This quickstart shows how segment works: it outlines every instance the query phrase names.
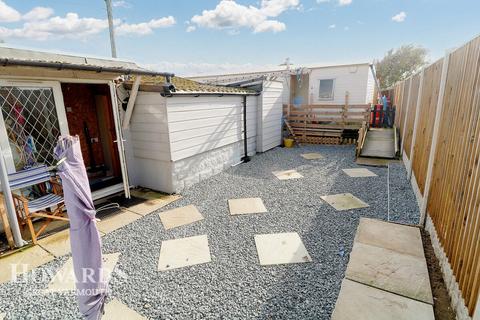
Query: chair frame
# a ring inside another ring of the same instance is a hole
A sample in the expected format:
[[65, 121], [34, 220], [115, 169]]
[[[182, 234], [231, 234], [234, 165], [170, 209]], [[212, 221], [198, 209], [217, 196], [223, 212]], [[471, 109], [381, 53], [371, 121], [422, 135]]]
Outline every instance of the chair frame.
[[[34, 212], [30, 212], [28, 204], [30, 200], [23, 196], [15, 193], [12, 193], [14, 203], [18, 220], [22, 229], [27, 225], [30, 232], [33, 244], [37, 244], [37, 239], [45, 230], [49, 223], [53, 220], [69, 221], [69, 219], [63, 215], [64, 208], [65, 206], [63, 201], [55, 206], [55, 208], [48, 208]], [[52, 193], [63, 197], [63, 190], [58, 177], [52, 177], [48, 182], [50, 182], [52, 186]], [[35, 218], [44, 218], [46, 219], [37, 231], [35, 229], [32, 220]]]

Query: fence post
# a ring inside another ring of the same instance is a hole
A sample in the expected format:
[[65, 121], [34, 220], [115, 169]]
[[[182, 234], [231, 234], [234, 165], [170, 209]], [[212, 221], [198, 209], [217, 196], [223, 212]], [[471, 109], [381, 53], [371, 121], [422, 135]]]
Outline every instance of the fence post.
[[421, 95], [422, 97], [423, 86], [424, 74], [425, 68], [423, 68], [420, 75], [420, 81], [418, 95], [416, 104], [416, 108], [412, 138], [412, 142], [410, 150], [410, 158], [408, 172], [408, 179], [411, 179], [412, 175], [413, 165], [414, 150], [414, 146], [416, 141], [416, 133], [418, 125], [418, 118], [420, 113]]
[[432, 177], [433, 171], [433, 167], [435, 159], [436, 150], [438, 142], [437, 142], [439, 134], [440, 124], [443, 108], [443, 102], [445, 91], [446, 83], [448, 72], [450, 53], [447, 53], [444, 58], [441, 77], [435, 117], [432, 138], [432, 142], [429, 157], [428, 163], [426, 180], [424, 190], [423, 200], [422, 205], [420, 209], [420, 218], [419, 225], [423, 227], [425, 226], [426, 217], [426, 213], [430, 188]]
[[401, 127], [401, 128], [403, 131], [401, 139], [401, 146], [400, 151], [402, 155], [402, 159], [403, 158], [404, 142], [406, 131], [405, 129], [407, 121], [409, 108], [411, 96], [412, 78], [413, 77], [410, 77], [410, 81], [408, 89], [408, 96], [405, 107], [406, 108], [405, 113], [405, 119], [403, 119], [403, 123]]

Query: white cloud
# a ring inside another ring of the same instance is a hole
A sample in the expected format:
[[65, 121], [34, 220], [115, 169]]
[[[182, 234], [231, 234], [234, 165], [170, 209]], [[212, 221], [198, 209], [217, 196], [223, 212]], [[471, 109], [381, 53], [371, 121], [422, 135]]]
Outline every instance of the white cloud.
[[186, 32], [192, 32], [196, 30], [196, 27], [191, 25], [186, 28]]
[[4, 1], [0, 0], [0, 22], [13, 22], [17, 21], [21, 19], [21, 14], [16, 10], [12, 7], [8, 6]]
[[151, 21], [135, 24], [122, 23], [115, 28], [117, 34], [122, 35], [130, 34], [145, 35], [153, 33], [153, 29], [164, 28], [168, 27], [173, 26], [176, 22], [173, 16], [170, 16], [162, 18], [149, 20]]
[[117, 1], [112, 1], [112, 6], [114, 7], [131, 8], [132, 6], [129, 2], [121, 0]]
[[55, 11], [51, 8], [45, 7], [36, 7], [34, 8], [24, 15], [21, 17], [25, 20], [32, 21], [44, 20], [52, 16], [54, 12]]
[[338, 0], [338, 4], [341, 6], [346, 6], [351, 4], [352, 2], [352, 0]]
[[328, 29], [335, 29], [336, 28], [336, 24], [332, 24], [328, 26]]
[[392, 17], [392, 20], [396, 22], [403, 22], [407, 16], [407, 14], [403, 11], [400, 12]]
[[[24, 20], [23, 25], [13, 28], [0, 26], [0, 38], [22, 38], [43, 41], [41, 40], [68, 38], [83, 40], [89, 36], [98, 34], [108, 29], [108, 23], [107, 19], [102, 19], [86, 17], [81, 17], [76, 13], [67, 13], [64, 17], [58, 16], [53, 16], [54, 12], [52, 8], [44, 7], [36, 7], [31, 10], [22, 16], [19, 12], [12, 8], [7, 6], [2, 0], [0, 0], [0, 21], [15, 21]], [[161, 18], [135, 24], [131, 24], [115, 20], [116, 31], [119, 35], [132, 34], [142, 35], [151, 34], [154, 29], [162, 28], [171, 26], [176, 23], [174, 17], [170, 16]]]
[[61, 17], [57, 16], [44, 20], [28, 22], [24, 23], [23, 27], [10, 29], [8, 28], [0, 27], [0, 37], [10, 38], [8, 37], [27, 38], [37, 40], [45, 40], [53, 38], [84, 38], [90, 35], [97, 34], [109, 27], [108, 26], [107, 20], [92, 18], [81, 18], [75, 13], [67, 13], [65, 17]]
[[254, 33], [265, 32], [279, 32], [286, 29], [286, 24], [273, 19], [270, 19], [278, 16], [287, 10], [294, 8], [298, 8], [300, 4], [299, 0], [261, 0], [260, 7], [250, 6], [245, 6], [237, 3], [233, 0], [221, 0], [213, 10], [204, 10], [201, 15], [196, 15], [191, 18], [191, 22], [201, 27], [216, 29], [229, 29], [250, 28]]

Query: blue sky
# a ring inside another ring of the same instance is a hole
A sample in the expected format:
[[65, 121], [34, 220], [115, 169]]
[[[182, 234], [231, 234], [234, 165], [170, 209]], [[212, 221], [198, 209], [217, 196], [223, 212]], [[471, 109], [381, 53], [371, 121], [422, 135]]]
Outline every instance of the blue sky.
[[[382, 57], [388, 49], [411, 43], [423, 45], [428, 49], [432, 60], [441, 56], [446, 50], [460, 45], [477, 35], [480, 30], [480, 0], [259, 0], [255, 1], [239, 0], [124, 0], [113, 0], [118, 56], [161, 70], [184, 74], [213, 73], [227, 71], [239, 71], [281, 64], [287, 56], [296, 65], [319, 63], [345, 63], [367, 61]], [[104, 0], [0, 0], [0, 40], [4, 41], [4, 46], [26, 47], [109, 57], [110, 52]]]

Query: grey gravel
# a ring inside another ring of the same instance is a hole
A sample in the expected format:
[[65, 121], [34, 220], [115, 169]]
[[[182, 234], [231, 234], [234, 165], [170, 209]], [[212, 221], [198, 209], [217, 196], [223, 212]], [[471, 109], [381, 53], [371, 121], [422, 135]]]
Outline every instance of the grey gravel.
[[[392, 221], [411, 224], [418, 223], [419, 213], [403, 164], [395, 163], [388, 168], [367, 167], [379, 177], [350, 178], [340, 169], [360, 167], [354, 163], [354, 148], [350, 146], [304, 146], [291, 149], [278, 148], [252, 158], [251, 162], [233, 167], [186, 190], [181, 199], [159, 210], [166, 210], [194, 203], [206, 219], [202, 221], [168, 231], [163, 229], [157, 213], [153, 213], [103, 237], [105, 253], [122, 252], [111, 283], [112, 295], [145, 316], [154, 319], [330, 319], [345, 271], [354, 236], [360, 217], [387, 219], [387, 171], [390, 171], [391, 208], [390, 217]], [[49, 294], [32, 298], [27, 296], [27, 289], [41, 289], [47, 287], [48, 279], [34, 283], [31, 279], [25, 282], [0, 285], [0, 311], [8, 312], [7, 319], [79, 319], [75, 298], [71, 294]], [[266, 267], [259, 265], [254, 240], [255, 233], [298, 232], [314, 262]], [[212, 259], [211, 263], [163, 272], [156, 272], [162, 240], [191, 236], [208, 234]], [[227, 199], [244, 197], [262, 197], [269, 213], [237, 216], [229, 216]], [[338, 212], [319, 198], [323, 195], [349, 192], [368, 203], [371, 207]], [[303, 175], [303, 179], [280, 181], [273, 176], [272, 171], [295, 169]], [[68, 257], [62, 257], [40, 268], [51, 271], [57, 270]], [[299, 154], [319, 151], [325, 158], [317, 160], [304, 160]]]

